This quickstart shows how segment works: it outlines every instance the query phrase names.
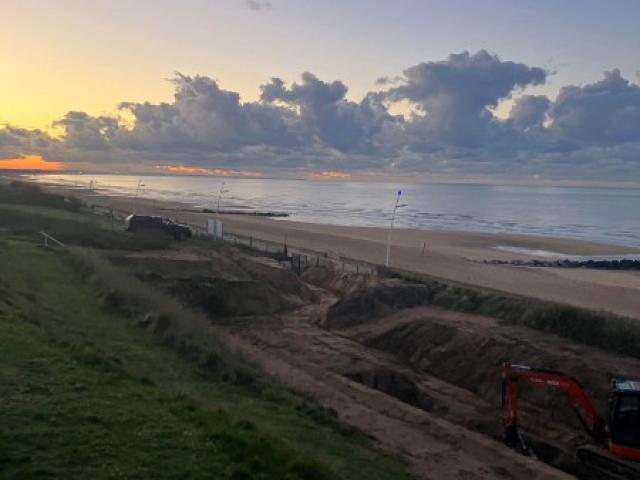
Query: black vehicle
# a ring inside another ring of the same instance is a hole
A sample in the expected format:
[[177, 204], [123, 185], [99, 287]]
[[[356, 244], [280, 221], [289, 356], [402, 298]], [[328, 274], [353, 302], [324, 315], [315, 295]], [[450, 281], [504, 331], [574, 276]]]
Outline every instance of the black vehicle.
[[127, 231], [133, 232], [142, 231], [154, 231], [163, 232], [173, 237], [178, 240], [183, 240], [192, 237], [192, 230], [187, 226], [176, 223], [165, 217], [132, 214], [127, 217], [125, 221]]

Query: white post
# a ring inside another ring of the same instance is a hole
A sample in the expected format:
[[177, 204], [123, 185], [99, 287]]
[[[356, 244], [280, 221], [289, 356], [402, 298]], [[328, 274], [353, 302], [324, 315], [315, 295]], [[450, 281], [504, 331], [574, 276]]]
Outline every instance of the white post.
[[385, 266], [389, 268], [390, 260], [391, 240], [392, 230], [394, 226], [395, 217], [396, 215], [397, 209], [401, 207], [406, 206], [406, 204], [399, 204], [402, 193], [401, 189], [397, 193], [397, 195], [393, 211], [389, 229], [388, 234], [387, 242], [386, 255]]
[[133, 202], [135, 210], [139, 210], [138, 205], [138, 193], [139, 195], [141, 189], [146, 186], [143, 182], [142, 184], [142, 179], [138, 178], [138, 185], [136, 188], [136, 193], [134, 197], [133, 196], [134, 202]]
[[220, 214], [220, 205], [223, 194], [229, 192], [229, 190], [227, 190], [223, 187], [225, 187], [225, 182], [223, 181], [220, 188], [217, 203], [217, 208], [216, 213]]
[[143, 180], [139, 179], [138, 182], [134, 198], [137, 198], [140, 190], [141, 188], [147, 186], [141, 181]]

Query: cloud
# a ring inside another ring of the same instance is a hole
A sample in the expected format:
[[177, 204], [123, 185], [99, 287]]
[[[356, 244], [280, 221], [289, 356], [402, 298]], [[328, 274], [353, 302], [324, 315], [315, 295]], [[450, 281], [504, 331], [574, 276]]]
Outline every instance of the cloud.
[[359, 104], [346, 100], [347, 86], [340, 81], [324, 82], [311, 73], [305, 71], [301, 78], [301, 83], [293, 83], [288, 89], [282, 79], [274, 78], [268, 83], [261, 86], [261, 101], [268, 104], [280, 104], [299, 112], [299, 118], [305, 132], [314, 143], [327, 146], [345, 152], [371, 154], [378, 153], [390, 145], [380, 141], [389, 131], [397, 128], [398, 120], [389, 114], [385, 107], [365, 97]]
[[542, 127], [547, 113], [552, 102], [546, 96], [538, 95], [524, 95], [516, 100], [510, 112], [509, 118], [515, 127], [521, 130], [525, 130], [537, 127]]
[[95, 150], [103, 150], [112, 146], [121, 130], [117, 119], [105, 116], [93, 117], [84, 112], [72, 111], [66, 114], [62, 119], [53, 122], [53, 127], [63, 127], [65, 134], [64, 142], [67, 146], [80, 149]]
[[[504, 60], [484, 51], [453, 54], [443, 60], [419, 63], [404, 70], [402, 77], [386, 77], [375, 90], [356, 100], [348, 97], [348, 86], [340, 80], [325, 80], [308, 71], [292, 84], [274, 77], [261, 86], [258, 101], [243, 102], [238, 93], [224, 88], [215, 80], [207, 76], [176, 74], [172, 81], [176, 92], [170, 102], [124, 102], [119, 106], [127, 122], [116, 116], [94, 116], [75, 110], [53, 123], [63, 133], [55, 138], [43, 131], [7, 126], [0, 129], [0, 159], [14, 159], [26, 155], [38, 155], [73, 168], [73, 164], [125, 164], [198, 171], [261, 171], [265, 169], [300, 169], [310, 172], [336, 172], [369, 171], [399, 173], [413, 172], [446, 175], [542, 176], [547, 177], [640, 180], [640, 86], [625, 79], [618, 69], [605, 73], [604, 78], [584, 85], [563, 87], [554, 101], [542, 95], [528, 95], [526, 89], [544, 83], [548, 74], [541, 68]], [[502, 99], [517, 97], [507, 119], [497, 118], [493, 111]], [[403, 117], [389, 112], [396, 102], [409, 103], [413, 112]]]
[[20, 157], [32, 153], [44, 152], [50, 149], [52, 145], [56, 143], [48, 134], [40, 130], [31, 130], [8, 125], [0, 130], [0, 158]]
[[403, 77], [398, 76], [392, 77], [394, 78], [387, 76], [383, 76], [378, 78], [375, 80], [375, 85], [380, 86], [384, 86], [393, 85], [403, 81]]
[[632, 84], [621, 76], [620, 70], [606, 72], [603, 79], [591, 85], [563, 87], [550, 110], [551, 130], [556, 136], [570, 143], [575, 148], [594, 145], [599, 146], [610, 146], [630, 142], [640, 142], [640, 86]]
[[270, 1], [266, 0], [245, 0], [245, 5], [250, 9], [256, 11], [273, 8], [272, 7], [272, 3]]
[[412, 103], [422, 115], [414, 117], [410, 126], [415, 140], [416, 148], [423, 149], [425, 143], [442, 144], [465, 147], [479, 146], [484, 142], [492, 140], [491, 129], [495, 121], [490, 109], [496, 107], [500, 100], [509, 96], [516, 90], [531, 85], [538, 85], [545, 81], [546, 73], [543, 69], [509, 61], [502, 61], [496, 56], [482, 50], [474, 54], [467, 52], [452, 54], [444, 61], [420, 63], [404, 70], [404, 84], [379, 93], [376, 98], [389, 102], [406, 100]]
[[295, 129], [286, 124], [292, 122], [292, 114], [271, 106], [258, 103], [241, 103], [238, 93], [221, 89], [216, 81], [206, 77], [177, 74], [173, 81], [176, 89], [173, 103], [152, 104], [148, 102], [142, 103], [127, 102], [120, 105], [121, 109], [129, 112], [135, 120], [134, 127], [122, 135], [116, 135], [119, 146], [144, 151], [169, 152], [226, 152], [235, 151], [242, 147], [264, 145], [286, 147], [295, 147], [299, 142]]

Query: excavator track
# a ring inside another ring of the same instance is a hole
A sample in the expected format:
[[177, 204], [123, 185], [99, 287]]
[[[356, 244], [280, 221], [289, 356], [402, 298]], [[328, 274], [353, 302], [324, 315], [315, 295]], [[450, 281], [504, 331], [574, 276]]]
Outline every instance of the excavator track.
[[580, 461], [583, 475], [588, 479], [609, 480], [640, 480], [640, 464], [619, 459], [613, 456], [607, 451], [594, 446], [582, 446], [577, 451], [577, 456]]

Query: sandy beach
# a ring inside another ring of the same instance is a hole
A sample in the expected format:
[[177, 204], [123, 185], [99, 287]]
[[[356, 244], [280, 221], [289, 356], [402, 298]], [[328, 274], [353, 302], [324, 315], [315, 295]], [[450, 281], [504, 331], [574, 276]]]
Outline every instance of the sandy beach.
[[[406, 229], [394, 229], [392, 236], [391, 266], [456, 281], [572, 305], [611, 312], [621, 315], [640, 319], [640, 272], [528, 267], [508, 265], [486, 264], [485, 260], [505, 260], [542, 258], [531, 253], [536, 250], [568, 255], [639, 255], [640, 248], [625, 247], [577, 240], [522, 235]], [[289, 246], [380, 264], [384, 264], [388, 230], [379, 228], [353, 227], [303, 223], [284, 219], [222, 214], [218, 217], [224, 222], [225, 231], [281, 243], [285, 238]], [[49, 188], [82, 197], [84, 201], [132, 212], [166, 215], [176, 220], [204, 226], [208, 218], [215, 218], [215, 214], [194, 212], [191, 205], [140, 198], [104, 196], [83, 191], [71, 191], [58, 186], [49, 186]], [[502, 250], [498, 247], [526, 249], [527, 253]]]

